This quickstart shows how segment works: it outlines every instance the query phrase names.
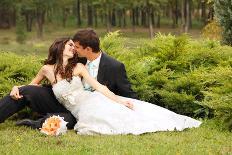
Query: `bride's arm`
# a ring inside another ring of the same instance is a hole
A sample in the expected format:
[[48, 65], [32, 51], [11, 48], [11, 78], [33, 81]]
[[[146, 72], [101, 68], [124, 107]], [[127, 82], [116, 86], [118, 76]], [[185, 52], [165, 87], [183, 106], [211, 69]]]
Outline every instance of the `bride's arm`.
[[[80, 75], [84, 78], [87, 83], [99, 92], [106, 96], [107, 97], [113, 100], [114, 101], [124, 105], [127, 106], [127, 107], [132, 109], [133, 108], [133, 104], [128, 101], [123, 100], [117, 96], [112, 92], [105, 86], [99, 83], [97, 80], [90, 76], [87, 70], [83, 64], [77, 64], [77, 68], [79, 72], [79, 76]], [[75, 75], [75, 70], [74, 73]]]
[[45, 76], [46, 72], [46, 66], [43, 66], [39, 71], [35, 77], [30, 83], [29, 85], [36, 85], [40, 84], [41, 81], [46, 78], [46, 74]]

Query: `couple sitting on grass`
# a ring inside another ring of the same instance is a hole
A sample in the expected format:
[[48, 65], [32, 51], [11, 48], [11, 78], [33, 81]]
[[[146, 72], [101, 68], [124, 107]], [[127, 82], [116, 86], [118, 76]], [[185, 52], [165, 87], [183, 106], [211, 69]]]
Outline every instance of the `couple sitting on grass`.
[[[132, 134], [137, 135], [145, 133], [161, 131], [181, 131], [186, 128], [199, 127], [201, 122], [186, 116], [180, 115], [166, 109], [153, 104], [138, 100], [136, 95], [133, 91], [127, 77], [124, 65], [101, 51], [99, 45], [100, 43], [99, 38], [93, 30], [88, 29], [78, 31], [72, 39], [67, 38], [56, 39], [50, 47], [48, 57], [45, 61], [44, 64], [30, 84], [26, 86], [14, 86], [10, 94], [0, 100], [0, 123], [15, 113], [28, 106], [34, 111], [44, 116], [37, 120], [25, 119], [17, 122], [16, 125], [24, 125], [39, 129], [47, 118], [54, 115], [63, 117], [67, 124], [67, 128], [76, 130], [78, 134], [86, 135], [101, 134], [113, 135], [116, 134]], [[44, 78], [50, 82], [50, 86], [41, 86], [39, 85]]]

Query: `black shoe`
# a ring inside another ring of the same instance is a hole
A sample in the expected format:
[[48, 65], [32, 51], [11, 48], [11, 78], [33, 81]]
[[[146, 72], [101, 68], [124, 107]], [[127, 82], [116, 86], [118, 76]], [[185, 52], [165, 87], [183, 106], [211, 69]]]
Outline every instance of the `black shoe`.
[[16, 122], [16, 126], [25, 126], [33, 128], [31, 129], [36, 129], [40, 128], [41, 121], [40, 120], [40, 119], [35, 121], [33, 120], [28, 119], [24, 119]]

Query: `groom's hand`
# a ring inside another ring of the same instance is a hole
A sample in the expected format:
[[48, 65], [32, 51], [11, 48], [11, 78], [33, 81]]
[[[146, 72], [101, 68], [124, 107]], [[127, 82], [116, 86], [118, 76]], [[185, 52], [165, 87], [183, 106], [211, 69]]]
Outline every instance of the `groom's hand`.
[[14, 86], [11, 91], [10, 94], [11, 98], [15, 100], [21, 99], [23, 96], [19, 94], [19, 90], [18, 86]]

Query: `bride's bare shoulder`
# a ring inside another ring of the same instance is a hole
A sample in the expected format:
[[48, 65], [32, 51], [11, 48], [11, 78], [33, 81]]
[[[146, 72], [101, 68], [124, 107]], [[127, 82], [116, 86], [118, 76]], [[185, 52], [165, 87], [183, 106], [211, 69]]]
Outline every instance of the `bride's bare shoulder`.
[[54, 70], [54, 65], [43, 65], [41, 69], [42, 71], [46, 73], [47, 72], [55, 71]]
[[74, 73], [77, 75], [81, 74], [82, 72], [85, 68], [85, 66], [81, 63], [77, 63], [77, 64], [74, 69]]
[[74, 67], [78, 70], [82, 70], [85, 69], [85, 65], [84, 65], [81, 63], [77, 63], [76, 67]]
[[77, 63], [77, 66], [80, 67], [84, 67], [86, 66], [81, 63]]

